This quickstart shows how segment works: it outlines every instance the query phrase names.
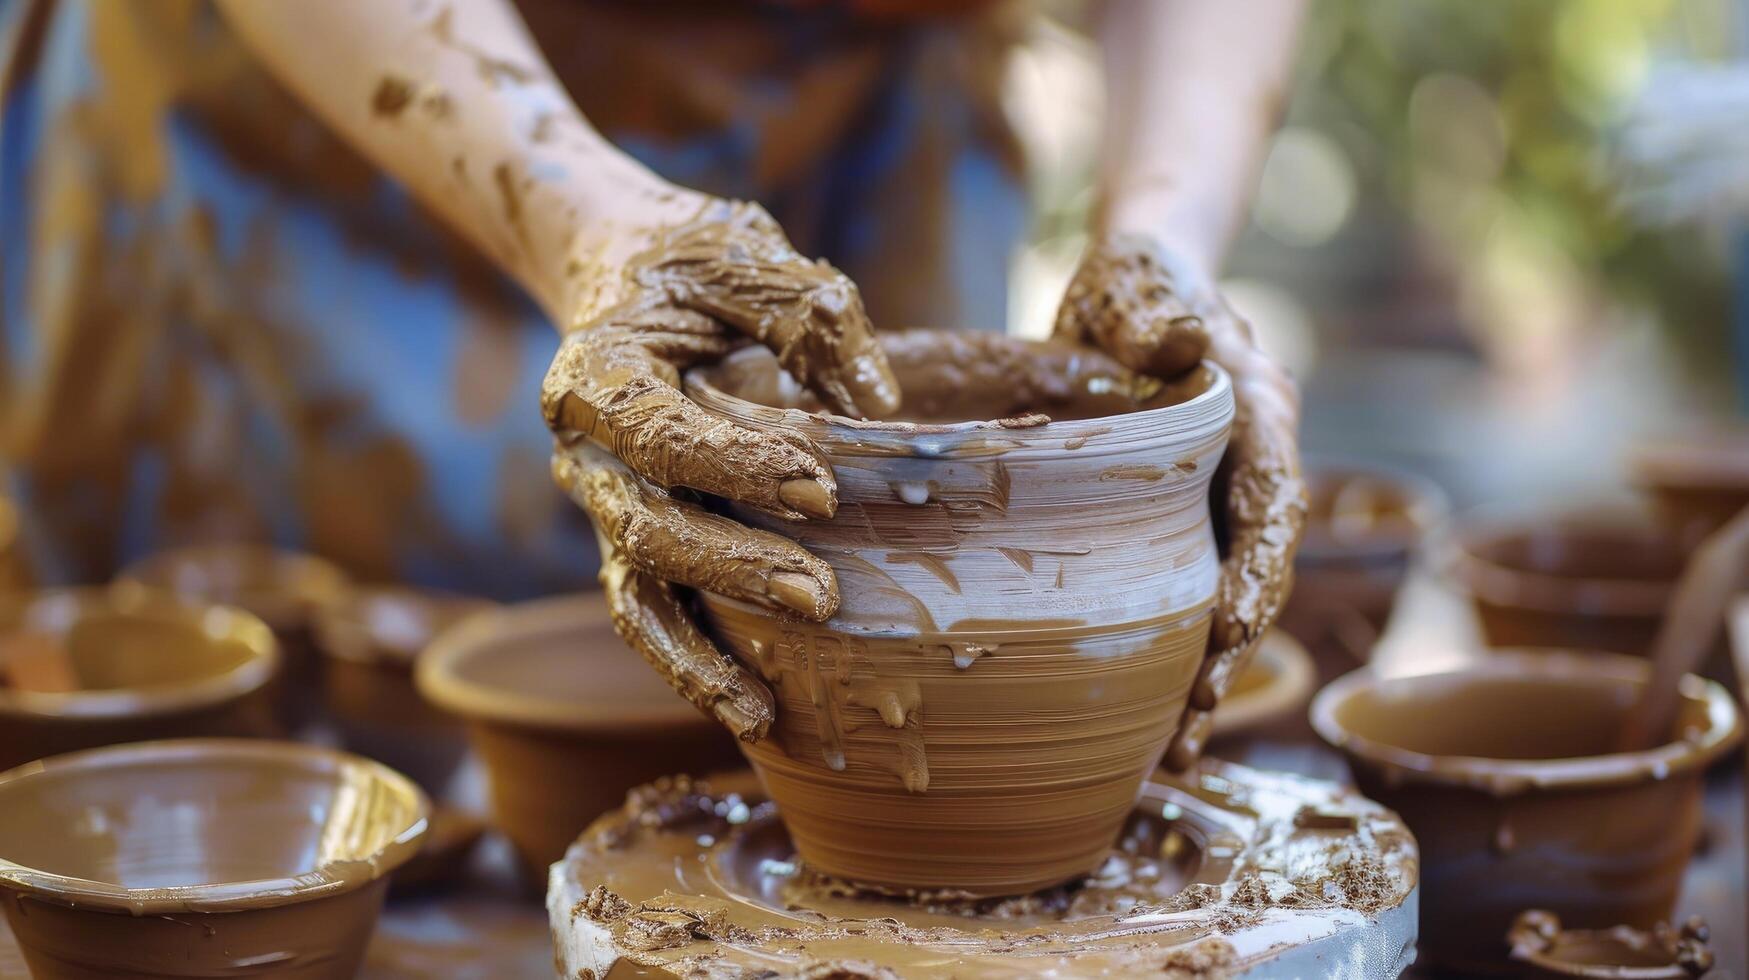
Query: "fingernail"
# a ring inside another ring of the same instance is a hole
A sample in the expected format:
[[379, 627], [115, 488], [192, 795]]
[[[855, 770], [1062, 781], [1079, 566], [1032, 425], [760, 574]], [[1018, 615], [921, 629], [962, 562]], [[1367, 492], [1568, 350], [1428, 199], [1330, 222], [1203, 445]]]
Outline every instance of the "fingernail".
[[811, 618], [818, 618], [825, 596], [825, 591], [815, 579], [803, 574], [791, 572], [774, 572], [768, 577], [766, 589], [767, 595], [776, 602], [798, 613]]
[[777, 496], [786, 505], [810, 517], [828, 519], [834, 515], [836, 503], [832, 493], [820, 482], [814, 479], [793, 479], [781, 483]]
[[715, 702], [712, 706], [713, 713], [719, 721], [727, 727], [734, 736], [752, 741], [757, 741], [760, 735], [751, 735], [755, 728], [755, 719], [751, 718], [737, 705], [731, 701], [723, 700]]

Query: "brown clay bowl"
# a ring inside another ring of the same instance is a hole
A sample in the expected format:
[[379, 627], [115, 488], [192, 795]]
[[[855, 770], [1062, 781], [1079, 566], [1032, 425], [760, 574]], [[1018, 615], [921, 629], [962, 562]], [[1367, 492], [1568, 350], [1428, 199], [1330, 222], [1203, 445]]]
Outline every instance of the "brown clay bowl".
[[1390, 678], [1359, 670], [1329, 685], [1314, 698], [1311, 723], [1324, 739], [1347, 755], [1362, 793], [1399, 812], [1422, 845], [1422, 950], [1430, 962], [1468, 972], [1501, 970], [1508, 950], [1503, 936], [1525, 908], [1547, 909], [1573, 928], [1594, 929], [1625, 925], [1648, 930], [1669, 917], [1701, 828], [1704, 771], [1740, 739], [1742, 725], [1733, 699], [1719, 684], [1691, 675], [1682, 680], [1682, 709], [1669, 742], [1651, 750], [1625, 753], [1613, 750], [1625, 716], [1650, 674], [1645, 660], [1594, 652], [1504, 651], [1471, 666], [1450, 672]]
[[1511, 959], [1523, 966], [1526, 976], [1591, 978], [1595, 980], [1687, 980], [1707, 974], [1715, 960], [1706, 943], [1708, 930], [1698, 918], [1679, 927], [1662, 924], [1649, 931], [1620, 926], [1607, 929], [1577, 930], [1565, 929], [1557, 916], [1544, 910], [1530, 910], [1518, 916], [1507, 936]]
[[47, 591], [0, 598], [0, 768], [10, 768], [41, 757], [122, 742], [205, 735], [264, 736], [276, 734], [269, 689], [280, 662], [273, 636], [259, 619], [239, 610], [185, 603], [165, 594], [121, 587]]
[[[765, 350], [749, 349], [686, 377], [688, 393], [705, 411], [761, 431], [806, 438], [833, 467], [840, 505], [831, 520], [788, 521], [730, 504], [733, 517], [797, 541], [832, 567], [843, 599], [828, 623], [801, 622], [728, 597], [700, 593], [705, 619], [719, 645], [763, 676], [778, 701], [771, 736], [745, 749], [808, 867], [870, 887], [896, 891], [949, 889], [977, 897], [1030, 892], [1088, 874], [1102, 861], [1180, 726], [1207, 647], [1219, 568], [1207, 497], [1233, 414], [1232, 383], [1212, 365], [1171, 386], [1139, 378], [1092, 350], [987, 335], [909, 330], [880, 338], [905, 395], [905, 418], [863, 421], [814, 411]], [[1199, 713], [1189, 734], [1200, 743], [1211, 720]]]
[[1310, 507], [1306, 531], [1295, 560], [1295, 585], [1280, 619], [1281, 627], [1304, 643], [1316, 662], [1320, 684], [1365, 663], [1391, 616], [1398, 592], [1425, 537], [1448, 515], [1448, 500], [1436, 484], [1415, 475], [1381, 467], [1345, 465], [1309, 466], [1307, 480]]
[[1540, 647], [1606, 651], [1647, 657], [1686, 556], [1671, 534], [1648, 521], [1627, 513], [1587, 512], [1547, 518], [1468, 518], [1454, 526], [1447, 561], [1451, 582], [1471, 599], [1487, 644], [1494, 647]]
[[1305, 709], [1316, 687], [1316, 667], [1310, 654], [1296, 639], [1277, 627], [1265, 634], [1251, 662], [1235, 681], [1214, 713], [1214, 736], [1217, 740], [1243, 737], [1285, 730], [1303, 730]]
[[350, 588], [345, 597], [316, 611], [314, 633], [324, 656], [323, 679], [328, 714], [346, 749], [382, 762], [413, 779], [431, 798], [440, 800], [466, 752], [466, 736], [461, 720], [425, 701], [414, 685], [415, 662], [439, 634], [473, 614], [496, 608], [496, 603], [398, 586]]
[[345, 596], [347, 576], [333, 564], [314, 556], [241, 543], [194, 546], [155, 553], [123, 570], [118, 581], [135, 583], [200, 601], [238, 607], [256, 615], [272, 629], [279, 642], [284, 666], [276, 697], [282, 722], [293, 732], [318, 717], [322, 698], [321, 661], [312, 633], [316, 610]]
[[493, 824], [514, 846], [528, 885], [544, 889], [546, 872], [590, 821], [623, 803], [628, 789], [665, 775], [684, 772], [698, 774], [742, 764], [733, 739], [725, 730], [676, 695], [655, 671], [618, 639], [599, 592], [525, 603], [475, 615], [440, 636], [416, 665], [418, 690], [436, 706], [465, 720], [471, 745], [484, 764], [489, 780]]
[[1645, 443], [1630, 454], [1628, 463], [1633, 483], [1651, 496], [1661, 519], [1684, 544], [1693, 545], [1749, 504], [1749, 428], [1720, 427]]
[[16, 504], [5, 497], [0, 497], [0, 593], [24, 590], [31, 586], [33, 579], [21, 539], [21, 518]]
[[138, 743], [59, 756], [0, 773], [0, 884], [11, 929], [36, 980], [92, 980], [117, 976], [326, 978], [352, 976], [364, 955], [391, 871], [415, 852], [426, 827], [426, 800], [410, 781], [379, 764], [340, 752], [291, 743], [250, 740], [200, 739]]

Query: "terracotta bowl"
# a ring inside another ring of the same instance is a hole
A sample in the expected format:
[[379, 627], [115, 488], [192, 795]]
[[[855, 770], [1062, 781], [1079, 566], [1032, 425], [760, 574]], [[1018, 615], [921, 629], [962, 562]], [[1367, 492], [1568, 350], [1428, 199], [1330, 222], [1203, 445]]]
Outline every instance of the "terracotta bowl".
[[273, 636], [260, 620], [240, 610], [184, 603], [161, 593], [118, 587], [51, 591], [0, 597], [0, 769], [74, 750], [145, 739], [207, 735], [267, 736], [276, 733], [269, 693], [279, 662]]
[[804, 435], [836, 472], [839, 506], [835, 519], [792, 523], [731, 505], [736, 518], [795, 539], [833, 567], [844, 600], [830, 623], [808, 624], [705, 592], [702, 606], [719, 644], [763, 675], [779, 700], [772, 736], [747, 748], [748, 757], [782, 812], [802, 859], [816, 870], [886, 890], [951, 889], [976, 896], [1028, 892], [1089, 873], [1106, 853], [1179, 724], [1207, 644], [1218, 566], [1207, 495], [1234, 410], [1229, 379], [1212, 367], [1171, 388], [1137, 378], [1094, 352], [993, 336], [914, 331], [882, 337], [914, 421], [861, 421], [815, 413], [766, 350], [751, 348], [687, 377], [688, 391], [704, 409], [760, 430]]
[[1580, 513], [1553, 517], [1496, 518], [1472, 517], [1455, 526], [1447, 562], [1453, 584], [1469, 596], [1478, 615], [1485, 641], [1493, 647], [1542, 647], [1608, 651], [1637, 656], [1648, 655], [1686, 556], [1671, 534], [1648, 521], [1627, 513]]
[[364, 955], [391, 871], [413, 853], [425, 831], [426, 801], [412, 782], [378, 764], [343, 753], [293, 743], [202, 739], [139, 743], [53, 757], [0, 774], [0, 882], [8, 921], [36, 980], [89, 980], [119, 976], [324, 978], [352, 976]]
[[402, 587], [352, 587], [343, 598], [316, 611], [314, 632], [325, 659], [322, 673], [328, 714], [346, 749], [377, 760], [411, 777], [428, 795], [440, 800], [466, 752], [466, 735], [459, 719], [434, 707], [419, 694], [414, 683], [415, 662], [439, 634], [473, 614], [496, 608], [492, 602]]
[[1662, 439], [1639, 446], [1630, 456], [1628, 463], [1633, 482], [1652, 498], [1662, 519], [1684, 544], [1693, 544], [1749, 505], [1749, 428], [1720, 427]]
[[1281, 732], [1303, 732], [1306, 707], [1316, 687], [1316, 668], [1310, 654], [1296, 639], [1280, 629], [1271, 629], [1263, 638], [1251, 662], [1236, 680], [1214, 713], [1214, 738], [1226, 739]]
[[529, 886], [544, 889], [547, 866], [558, 860], [578, 833], [599, 815], [622, 804], [628, 789], [667, 774], [705, 772], [740, 764], [739, 755], [726, 731], [675, 695], [657, 674], [617, 638], [599, 592], [520, 604], [479, 614], [440, 636], [416, 666], [419, 691], [437, 706], [465, 720], [471, 745], [483, 761], [489, 778], [493, 824], [513, 843]]
[[1307, 529], [1296, 558], [1294, 587], [1279, 624], [1306, 645], [1316, 662], [1320, 684], [1365, 663], [1389, 621], [1398, 592], [1424, 539], [1449, 513], [1449, 502], [1438, 486], [1420, 476], [1381, 467], [1349, 465], [1308, 466], [1307, 480], [1310, 503]]
[[1602, 653], [1504, 651], [1460, 671], [1387, 679], [1360, 670], [1329, 685], [1313, 700], [1312, 723], [1321, 736], [1348, 756], [1361, 792], [1400, 813], [1422, 845], [1422, 951], [1432, 963], [1455, 969], [1482, 971], [1501, 969], [1509, 950], [1503, 938], [1520, 910], [1547, 909], [1569, 926], [1586, 929], [1626, 925], [1646, 930], [1669, 917], [1701, 828], [1704, 771], [1741, 738], [1741, 723], [1734, 701], [1720, 685], [1692, 675], [1684, 678], [1678, 727], [1667, 744], [1640, 753], [1612, 751], [1626, 714], [1649, 676], [1645, 661]]
[[294, 732], [317, 718], [322, 701], [321, 660], [313, 638], [313, 622], [317, 609], [344, 597], [347, 579], [335, 565], [314, 556], [246, 544], [201, 545], [159, 552], [124, 569], [118, 581], [140, 584], [196, 600], [238, 607], [258, 616], [275, 632], [285, 662], [277, 696], [281, 721]]

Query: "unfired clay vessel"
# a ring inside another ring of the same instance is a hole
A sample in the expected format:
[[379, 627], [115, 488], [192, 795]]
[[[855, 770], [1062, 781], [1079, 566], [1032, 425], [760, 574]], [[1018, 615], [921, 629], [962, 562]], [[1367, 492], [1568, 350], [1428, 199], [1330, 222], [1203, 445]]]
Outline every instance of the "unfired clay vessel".
[[314, 633], [324, 657], [323, 678], [328, 713], [346, 749], [376, 759], [414, 779], [428, 795], [440, 800], [466, 751], [466, 736], [459, 719], [430, 705], [416, 690], [413, 678], [415, 663], [436, 637], [470, 615], [496, 607], [491, 602], [403, 587], [351, 587], [344, 598], [317, 610]]
[[1361, 791], [1401, 814], [1420, 842], [1425, 882], [1422, 951], [1437, 965], [1468, 971], [1500, 970], [1507, 954], [1506, 930], [1526, 908], [1546, 909], [1574, 928], [1650, 927], [1669, 916], [1701, 827], [1703, 772], [1741, 738], [1741, 723], [1733, 699], [1719, 684], [1690, 675], [1684, 679], [1679, 727], [1664, 746], [1636, 753], [1614, 753], [1625, 715], [1648, 679], [1645, 661], [1597, 652], [1506, 651], [1454, 672], [1387, 679], [1358, 671], [1326, 687], [1313, 702], [1312, 719], [1318, 733], [1348, 756]]
[[1486, 642], [1493, 647], [1540, 647], [1602, 650], [1637, 656], [1648, 656], [1685, 557], [1671, 533], [1630, 512], [1598, 511], [1553, 516], [1471, 517], [1456, 523], [1446, 559], [1453, 584], [1472, 599]]
[[347, 579], [339, 568], [314, 556], [240, 543], [195, 546], [155, 553], [125, 569], [118, 580], [167, 591], [192, 599], [238, 607], [259, 616], [275, 632], [283, 656], [283, 670], [276, 697], [282, 722], [294, 732], [318, 717], [322, 698], [321, 661], [312, 633], [316, 610], [343, 597]]
[[465, 720], [471, 745], [488, 771], [493, 823], [514, 845], [528, 884], [543, 886], [547, 868], [591, 820], [623, 802], [627, 789], [665, 774], [709, 771], [740, 762], [733, 740], [720, 726], [674, 695], [662, 680], [617, 638], [599, 592], [519, 604], [476, 615], [440, 636], [419, 662], [415, 676], [420, 692], [440, 708]]
[[1321, 684], [1365, 663], [1391, 617], [1398, 592], [1425, 537], [1446, 518], [1450, 507], [1443, 492], [1432, 481], [1385, 467], [1329, 464], [1308, 466], [1309, 508], [1306, 531], [1296, 557], [1294, 587], [1278, 625], [1307, 646], [1317, 664]]
[[413, 783], [375, 762], [312, 746], [254, 740], [199, 739], [139, 743], [59, 756], [0, 774], [0, 883], [8, 922], [36, 980], [94, 980], [119, 976], [325, 978], [352, 976], [362, 959], [392, 870], [414, 852], [425, 829], [426, 800]]
[[1672, 529], [1683, 544], [1692, 545], [1723, 524], [1749, 504], [1749, 428], [1720, 427], [1662, 439], [1639, 446], [1628, 458], [1633, 482], [1651, 496], [1662, 520]]
[[0, 596], [0, 769], [68, 751], [142, 739], [207, 735], [266, 736], [276, 732], [269, 687], [280, 663], [273, 636], [260, 620], [240, 610], [185, 603], [163, 594], [117, 586], [109, 589], [74, 589]]
[[1222, 699], [1214, 714], [1213, 725], [1214, 751], [1219, 755], [1220, 741], [1260, 735], [1292, 735], [1304, 730], [1306, 708], [1316, 688], [1316, 667], [1304, 646], [1282, 629], [1276, 628], [1265, 633], [1251, 662]]
[[827, 458], [837, 477], [839, 508], [832, 521], [783, 522], [745, 508], [730, 508], [740, 520], [792, 537], [833, 567], [843, 598], [836, 616], [824, 625], [800, 622], [708, 593], [701, 596], [716, 640], [767, 680], [779, 700], [772, 735], [745, 752], [779, 806], [803, 860], [822, 872], [889, 889], [955, 889], [971, 895], [1015, 894], [1086, 874], [1108, 850], [1179, 721], [1207, 644], [1218, 565], [1207, 496], [1234, 410], [1230, 383], [1213, 367], [1170, 389], [1129, 375], [1106, 358], [1083, 350], [919, 331], [883, 338], [913, 421], [861, 421], [798, 410], [810, 407], [764, 350], [750, 349], [688, 377], [689, 392], [702, 407], [755, 428], [802, 434]]
[[1524, 966], [1527, 975], [1537, 977], [1578, 977], [1593, 980], [1688, 980], [1706, 975], [1714, 965], [1714, 956], [1706, 944], [1708, 929], [1698, 918], [1677, 927], [1662, 923], [1649, 931], [1624, 926], [1595, 930], [1566, 930], [1558, 917], [1544, 910], [1530, 910], [1517, 917], [1506, 938], [1514, 961]]

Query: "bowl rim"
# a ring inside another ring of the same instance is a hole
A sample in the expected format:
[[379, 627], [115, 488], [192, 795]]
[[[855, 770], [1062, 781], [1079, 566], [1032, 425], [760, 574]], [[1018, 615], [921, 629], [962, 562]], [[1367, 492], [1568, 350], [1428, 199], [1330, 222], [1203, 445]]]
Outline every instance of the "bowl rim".
[[224, 912], [271, 908], [352, 892], [389, 875], [417, 853], [429, 828], [431, 801], [409, 778], [379, 762], [336, 749], [288, 741], [234, 738], [189, 738], [126, 743], [52, 756], [0, 773], [0, 799], [10, 786], [54, 772], [130, 767], [148, 761], [175, 762], [186, 759], [251, 759], [320, 773], [365, 770], [376, 784], [410, 804], [409, 822], [372, 853], [364, 857], [335, 860], [300, 874], [253, 880], [155, 888], [134, 888], [31, 868], [0, 856], [0, 887], [68, 906], [140, 915], [176, 912]]
[[[813, 428], [812, 438], [830, 455], [833, 442], [858, 447], [874, 440], [881, 446], [879, 454], [934, 459], [989, 455], [990, 450], [983, 438], [996, 434], [1020, 447], [1057, 449], [1063, 441], [1084, 437], [1146, 433], [1158, 439], [1161, 430], [1204, 425], [1213, 420], [1227, 426], [1235, 412], [1230, 374], [1207, 358], [1199, 366], [1210, 378], [1207, 388], [1186, 400], [1150, 409], [1082, 419], [1054, 419], [1044, 424], [1015, 427], [1004, 425], [1005, 419], [977, 420], [949, 423], [924, 423], [857, 419], [832, 413], [769, 406], [731, 394], [712, 382], [712, 373], [739, 359], [773, 356], [763, 347], [748, 346], [719, 361], [686, 371], [683, 382], [688, 395], [707, 411], [749, 425], [787, 429]], [[881, 336], [894, 339], [951, 335], [954, 331], [926, 329], [887, 331]], [[1007, 335], [992, 335], [1018, 346], [1029, 347], [1062, 343]]]
[[1588, 575], [1565, 575], [1514, 567], [1491, 559], [1475, 551], [1474, 543], [1548, 533], [1577, 532], [1630, 537], [1675, 545], [1670, 536], [1637, 512], [1606, 510], [1569, 512], [1504, 514], [1482, 508], [1453, 518], [1446, 524], [1439, 548], [1446, 579], [1463, 594], [1495, 606], [1554, 614], [1579, 614], [1608, 619], [1662, 617], [1676, 582]]
[[1365, 666], [1329, 683], [1313, 697], [1309, 713], [1311, 725], [1323, 741], [1352, 758], [1387, 773], [1387, 778], [1399, 781], [1465, 787], [1504, 797], [1534, 790], [1569, 790], [1627, 785], [1666, 779], [1684, 773], [1702, 771], [1742, 739], [1743, 722], [1732, 695], [1721, 684], [1689, 673], [1680, 680], [1681, 697], [1704, 703], [1708, 725], [1697, 739], [1679, 738], [1645, 750], [1557, 759], [1504, 759], [1467, 755], [1437, 755], [1406, 749], [1348, 731], [1338, 720], [1338, 710], [1355, 695], [1387, 686], [1407, 686], [1456, 677], [1483, 679], [1537, 677], [1644, 686], [1650, 676], [1650, 664], [1642, 658], [1590, 650], [1521, 648], [1490, 650], [1464, 666], [1418, 674], [1384, 676]]
[[[169, 593], [197, 601], [214, 601], [202, 590], [183, 590], [166, 571], [186, 563], [202, 565], [225, 559], [267, 563], [284, 570], [308, 587], [248, 609], [278, 631], [307, 625], [317, 608], [343, 597], [351, 579], [337, 564], [316, 554], [253, 542], [208, 542], [172, 547], [152, 552], [124, 566], [115, 578], [115, 582]], [[239, 602], [229, 601], [228, 605], [241, 606]]]
[[[612, 618], [603, 591], [593, 590], [505, 605], [474, 614], [438, 636], [417, 661], [414, 673], [416, 686], [423, 697], [441, 709], [471, 721], [599, 735], [620, 736], [675, 730], [677, 726], [720, 728], [720, 723], [706, 716], [678, 693], [667, 702], [637, 710], [609, 700], [579, 701], [493, 687], [463, 678], [455, 666], [487, 649], [492, 642], [581, 627], [612, 627]], [[637, 654], [614, 633], [612, 643], [622, 655], [634, 658]]]
[[[321, 654], [326, 658], [373, 666], [391, 666], [408, 671], [443, 633], [455, 628], [477, 614], [501, 608], [501, 604], [489, 599], [460, 593], [399, 584], [350, 584], [341, 596], [317, 609], [312, 621], [313, 634]], [[453, 621], [435, 630], [420, 650], [400, 651], [377, 642], [373, 631], [360, 613], [366, 606], [380, 601], [421, 603], [444, 608], [455, 616]]]
[[1373, 534], [1349, 545], [1321, 548], [1322, 541], [1309, 536], [1310, 522], [1295, 559], [1297, 565], [1321, 569], [1403, 560], [1420, 549], [1428, 539], [1451, 519], [1453, 508], [1450, 496], [1436, 480], [1417, 472], [1382, 461], [1333, 456], [1307, 456], [1302, 459], [1302, 472], [1309, 496], [1321, 481], [1347, 481], [1366, 479], [1389, 485], [1401, 492], [1407, 502], [1402, 512], [1409, 526], [1397, 532]]
[[1285, 719], [1308, 702], [1316, 685], [1316, 665], [1302, 643], [1279, 626], [1272, 626], [1263, 636], [1254, 655], [1253, 664], [1269, 664], [1273, 669], [1271, 678], [1265, 686], [1247, 694], [1223, 697], [1213, 713], [1211, 738], [1244, 735], [1254, 728]]
[[10, 615], [22, 620], [31, 610], [51, 604], [69, 606], [71, 615], [80, 616], [101, 610], [123, 615], [178, 620], [198, 630], [211, 642], [231, 641], [241, 644], [250, 654], [244, 661], [221, 673], [186, 682], [143, 687], [50, 692], [25, 690], [0, 685], [0, 715], [58, 721], [93, 721], [164, 716], [219, 705], [259, 691], [278, 675], [283, 656], [272, 630], [258, 616], [235, 607], [196, 601], [163, 591], [125, 584], [35, 590], [0, 600], [0, 619]]

